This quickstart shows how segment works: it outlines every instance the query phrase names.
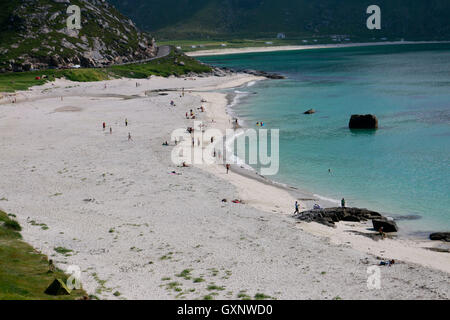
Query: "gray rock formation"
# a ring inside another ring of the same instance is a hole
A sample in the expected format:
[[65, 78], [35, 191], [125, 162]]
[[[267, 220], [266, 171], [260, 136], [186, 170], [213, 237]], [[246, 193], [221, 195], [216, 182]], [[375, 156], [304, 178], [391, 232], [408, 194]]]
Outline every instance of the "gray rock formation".
[[358, 222], [376, 219], [383, 219], [382, 215], [377, 212], [371, 211], [366, 209], [354, 208], [350, 208], [334, 207], [336, 208], [315, 209], [307, 211], [302, 212], [294, 217], [300, 220], [307, 222], [317, 222], [334, 228], [335, 223], [341, 221], [351, 221]]
[[[81, 8], [81, 29], [68, 29], [66, 21], [69, 16], [66, 11], [71, 2], [63, 0], [44, 1], [40, 0], [17, 1], [19, 2], [8, 7], [4, 14], [8, 17], [6, 25], [0, 25], [0, 52], [5, 53], [0, 55], [0, 72], [32, 70], [51, 68], [67, 68], [79, 64], [83, 67], [100, 67], [134, 61], [143, 61], [155, 57], [157, 50], [156, 44], [150, 35], [140, 32], [130, 20], [121, 14], [106, 1], [98, 0], [79, 0], [76, 4]], [[2, 34], [8, 34], [7, 38], [3, 39]]]
[[436, 232], [438, 233], [433, 233], [429, 235], [430, 240], [438, 240], [443, 241], [450, 242], [450, 232]]

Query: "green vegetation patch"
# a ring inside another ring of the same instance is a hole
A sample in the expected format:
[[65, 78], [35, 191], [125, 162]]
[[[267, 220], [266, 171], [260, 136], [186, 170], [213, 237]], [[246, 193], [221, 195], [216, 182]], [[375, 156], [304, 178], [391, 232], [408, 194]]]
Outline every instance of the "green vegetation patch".
[[220, 291], [225, 290], [225, 288], [221, 286], [218, 286], [214, 284], [212, 284], [208, 286], [207, 289], [207, 290], [212, 291]]
[[65, 255], [69, 254], [69, 253], [73, 252], [73, 250], [62, 247], [55, 247], [54, 250], [58, 253]]
[[15, 225], [6, 213], [0, 211], [0, 300], [68, 300], [81, 298], [87, 294], [82, 290], [73, 290], [70, 295], [53, 296], [43, 293], [56, 277], [66, 282], [68, 276], [60, 270], [49, 271], [49, 262], [47, 256], [41, 254], [28, 244], [22, 241], [19, 231], [5, 226], [13, 224]]
[[177, 277], [181, 277], [185, 279], [185, 280], [189, 280], [191, 279], [191, 275], [192, 269], [186, 269], [184, 270], [178, 274], [176, 274]]
[[192, 72], [197, 73], [204, 73], [211, 72], [211, 67], [202, 63], [195, 59], [184, 55], [181, 51], [171, 48], [169, 55], [165, 57], [149, 61], [149, 62], [99, 68], [66, 69], [62, 70], [56, 69], [25, 72], [16, 72], [0, 73], [0, 92], [13, 92], [17, 90], [26, 90], [33, 86], [45, 84], [48, 81], [53, 81], [57, 78], [65, 78], [72, 81], [79, 82], [90, 82], [101, 81], [125, 77], [127, 78], [144, 79], [152, 75], [165, 77], [172, 76], [181, 76]]
[[262, 293], [256, 293], [254, 297], [256, 301], [257, 300], [263, 300], [272, 299], [272, 297], [264, 294]]

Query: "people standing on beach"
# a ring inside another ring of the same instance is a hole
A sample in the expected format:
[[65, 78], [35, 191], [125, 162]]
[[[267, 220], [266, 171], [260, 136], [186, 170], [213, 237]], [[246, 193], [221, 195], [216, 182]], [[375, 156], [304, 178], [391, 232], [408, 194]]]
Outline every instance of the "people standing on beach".
[[102, 125], [103, 125], [103, 129], [104, 131], [106, 127], [106, 123], [104, 121]]
[[226, 164], [226, 172], [228, 175], [230, 168], [230, 164]]
[[341, 207], [344, 208], [346, 207], [346, 203], [344, 198], [342, 198], [341, 203]]
[[128, 141], [132, 141], [131, 135], [132, 134], [128, 133]]
[[212, 144], [214, 141], [214, 137], [213, 138], [212, 136], [210, 140]]
[[128, 126], [128, 121], [126, 117], [125, 120], [125, 126]]
[[110, 134], [112, 134], [112, 127], [110, 127]]
[[182, 91], [182, 96], [184, 97], [185, 90], [183, 86]]
[[300, 213], [299, 210], [299, 206], [298, 201], [295, 201], [295, 210], [294, 214], [299, 214]]

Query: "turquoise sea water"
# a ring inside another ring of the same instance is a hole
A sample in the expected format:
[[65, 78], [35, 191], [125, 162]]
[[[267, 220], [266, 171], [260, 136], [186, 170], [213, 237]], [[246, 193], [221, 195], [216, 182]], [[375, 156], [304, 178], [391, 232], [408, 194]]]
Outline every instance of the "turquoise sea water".
[[[319, 195], [336, 200], [345, 197], [348, 205], [365, 207], [392, 215], [419, 215], [421, 219], [400, 221], [400, 227], [409, 232], [441, 230], [450, 231], [450, 44], [434, 45], [414, 45], [328, 49], [205, 57], [200, 60], [214, 65], [238, 68], [248, 68], [276, 72], [286, 75], [289, 79], [258, 82], [255, 86], [238, 90], [248, 92], [232, 110], [248, 126], [256, 128], [256, 121], [264, 121], [267, 129], [280, 128], [280, 172], [271, 179], [305, 189]], [[351, 114], [377, 114], [380, 127], [376, 132], [365, 131], [353, 132], [348, 129], [348, 122]], [[313, 115], [302, 115], [308, 108], [313, 108], [318, 112]]]

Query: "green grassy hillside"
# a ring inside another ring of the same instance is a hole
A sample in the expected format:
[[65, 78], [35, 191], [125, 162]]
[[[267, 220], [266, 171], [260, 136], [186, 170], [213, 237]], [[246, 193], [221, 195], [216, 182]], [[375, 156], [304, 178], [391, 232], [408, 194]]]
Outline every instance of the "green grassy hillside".
[[[194, 1], [180, 0], [111, 0], [109, 1], [125, 14], [130, 17], [144, 30], [154, 32], [158, 38], [177, 39], [199, 39], [212, 38], [219, 39], [242, 38], [274, 38], [278, 32], [284, 32], [288, 38], [295, 38], [312, 36], [316, 37], [335, 34], [343, 34], [362, 39], [381, 38], [386, 37], [413, 40], [427, 40], [450, 39], [450, 0], [379, 0], [375, 2], [368, 0], [262, 0], [198, 0]], [[380, 6], [382, 11], [382, 30], [370, 30], [366, 29], [367, 7], [375, 3]]]

